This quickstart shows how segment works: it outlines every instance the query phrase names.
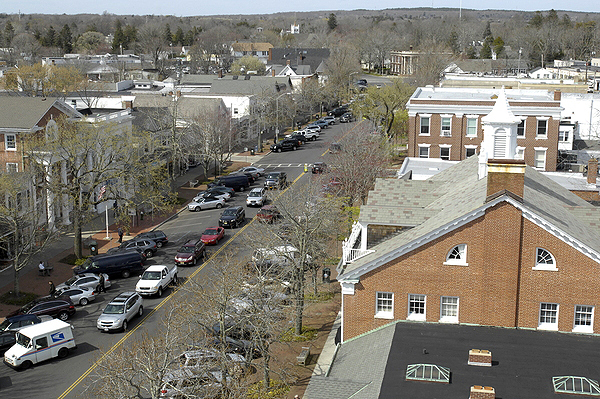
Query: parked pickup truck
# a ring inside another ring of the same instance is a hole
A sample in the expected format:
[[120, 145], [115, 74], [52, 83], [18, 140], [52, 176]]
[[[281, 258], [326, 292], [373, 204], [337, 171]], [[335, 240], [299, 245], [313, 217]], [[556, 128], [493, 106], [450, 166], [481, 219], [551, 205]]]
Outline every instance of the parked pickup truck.
[[310, 129], [305, 129], [303, 130], [299, 130], [285, 136], [286, 138], [295, 136], [300, 135], [305, 137], [308, 141], [317, 139], [320, 137], [319, 133], [314, 130]]
[[177, 268], [176, 264], [171, 270], [168, 266], [162, 265], [155, 265], [147, 268], [141, 276], [140, 279], [136, 285], [136, 292], [142, 295], [156, 295], [161, 298], [163, 292], [171, 283], [176, 284], [178, 280], [177, 275]]

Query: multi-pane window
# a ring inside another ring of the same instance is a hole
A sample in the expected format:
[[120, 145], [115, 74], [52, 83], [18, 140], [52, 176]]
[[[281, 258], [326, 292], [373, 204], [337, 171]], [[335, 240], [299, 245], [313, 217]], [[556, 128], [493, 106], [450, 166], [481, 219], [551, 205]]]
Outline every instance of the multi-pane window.
[[467, 121], [467, 127], [466, 136], [469, 137], [476, 137], [477, 135], [477, 124], [478, 120], [475, 118], [468, 118]]
[[538, 169], [545, 169], [546, 157], [546, 149], [535, 149], [534, 162], [534, 167]]
[[17, 173], [18, 171], [18, 163], [6, 163], [6, 168], [8, 173]]
[[447, 255], [445, 264], [467, 265], [466, 257], [467, 255], [467, 244], [459, 244], [454, 247], [449, 251]]
[[426, 116], [421, 116], [420, 119], [420, 134], [425, 135], [429, 135], [430, 133], [430, 117]]
[[408, 320], [425, 320], [426, 300], [426, 296], [419, 294], [409, 294], [409, 303]]
[[523, 147], [516, 147], [515, 159], [518, 159], [523, 160], [524, 158], [524, 154], [525, 148]]
[[450, 160], [450, 147], [448, 146], [440, 146], [440, 158], [443, 160]]
[[593, 332], [593, 323], [594, 307], [585, 305], [576, 305], [575, 308], [574, 325], [573, 332]]
[[550, 252], [545, 249], [541, 248], [536, 248], [536, 260], [535, 269], [539, 269], [556, 270], [556, 262], [553, 256]]
[[429, 146], [419, 146], [419, 158], [429, 158]]
[[443, 136], [450, 137], [451, 135], [451, 117], [442, 117], [441, 120], [441, 135]]
[[539, 324], [538, 329], [558, 330], [558, 313], [559, 305], [555, 303], [541, 303], [540, 306], [539, 320]]
[[472, 156], [475, 155], [476, 151], [476, 147], [466, 147], [465, 155], [466, 157], [467, 158]]
[[522, 138], [526, 137], [525, 136], [525, 119], [523, 119], [517, 126], [517, 137]]
[[537, 122], [537, 131], [536, 138], [545, 138], [547, 135], [547, 130], [548, 120], [544, 119], [538, 119]]
[[559, 135], [558, 138], [559, 142], [569, 142], [569, 131], [559, 131]]
[[12, 151], [16, 150], [16, 136], [13, 134], [5, 134], [5, 149], [8, 150]]
[[459, 297], [441, 296], [440, 322], [458, 322], [458, 315]]
[[376, 312], [375, 317], [386, 318], [393, 318], [393, 293], [387, 292], [377, 292], [376, 301]]

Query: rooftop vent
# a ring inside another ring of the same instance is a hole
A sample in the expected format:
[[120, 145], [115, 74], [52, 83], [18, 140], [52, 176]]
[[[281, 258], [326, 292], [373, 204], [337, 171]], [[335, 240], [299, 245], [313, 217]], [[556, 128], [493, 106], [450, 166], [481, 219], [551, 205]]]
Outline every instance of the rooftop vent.
[[600, 388], [598, 381], [589, 379], [585, 377], [571, 376], [557, 376], [552, 378], [555, 393], [572, 394], [590, 396], [600, 396]]
[[407, 366], [406, 376], [406, 380], [412, 380], [434, 382], [450, 384], [450, 369], [445, 367], [438, 366], [433, 364], [412, 364]]
[[491, 367], [492, 365], [492, 354], [489, 350], [469, 349], [468, 365], [480, 366], [484, 366]]

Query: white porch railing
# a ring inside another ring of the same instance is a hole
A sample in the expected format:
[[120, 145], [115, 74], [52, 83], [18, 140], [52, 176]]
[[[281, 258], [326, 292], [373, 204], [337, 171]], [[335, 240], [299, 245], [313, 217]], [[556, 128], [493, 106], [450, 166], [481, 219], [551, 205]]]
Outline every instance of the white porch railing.
[[358, 222], [354, 222], [350, 236], [345, 240], [344, 240], [342, 245], [343, 253], [342, 260], [344, 265], [352, 262], [357, 259], [375, 251], [369, 250], [358, 248], [354, 248], [355, 244], [357, 240], [360, 236], [362, 231], [362, 226]]

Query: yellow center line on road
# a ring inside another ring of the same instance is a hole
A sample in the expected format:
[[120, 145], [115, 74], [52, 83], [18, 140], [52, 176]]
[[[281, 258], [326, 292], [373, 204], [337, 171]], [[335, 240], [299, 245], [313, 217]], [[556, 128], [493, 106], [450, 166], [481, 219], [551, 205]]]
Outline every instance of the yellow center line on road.
[[[340, 140], [344, 138], [351, 132], [354, 130], [363, 123], [366, 121], [362, 120], [361, 121], [346, 132], [340, 139]], [[323, 154], [322, 152], [321, 157], [325, 156], [329, 151], [329, 149], [327, 149]]]
[[[68, 395], [87, 377], [94, 371], [103, 360], [117, 349], [133, 334], [145, 323], [147, 319], [151, 316], [166, 303], [182, 288], [202, 270], [207, 263], [211, 261], [227, 247], [237, 237], [256, 220], [256, 215], [252, 220], [239, 230], [187, 278], [185, 282], [177, 287], [141, 320], [133, 329], [128, 331], [123, 337], [87, 369], [80, 377], [65, 390], [57, 399], [63, 399]], [[278, 194], [276, 198], [278, 198], [284, 193], [303, 176], [307, 172], [302, 172], [289, 186]]]

